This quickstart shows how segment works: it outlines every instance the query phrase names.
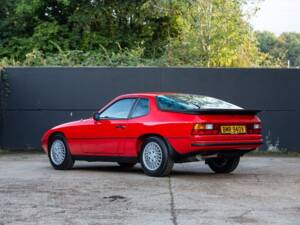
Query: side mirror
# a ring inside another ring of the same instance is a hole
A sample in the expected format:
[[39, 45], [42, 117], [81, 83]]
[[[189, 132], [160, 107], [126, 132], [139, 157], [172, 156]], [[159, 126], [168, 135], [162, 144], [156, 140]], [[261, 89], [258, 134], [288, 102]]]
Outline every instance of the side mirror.
[[97, 112], [93, 114], [93, 118], [96, 122], [97, 121], [101, 119], [100, 114], [101, 113]]

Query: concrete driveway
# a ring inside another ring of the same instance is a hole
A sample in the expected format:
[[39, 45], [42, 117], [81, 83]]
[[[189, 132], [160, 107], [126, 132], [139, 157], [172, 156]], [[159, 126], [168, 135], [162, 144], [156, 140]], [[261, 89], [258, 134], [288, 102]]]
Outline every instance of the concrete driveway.
[[291, 224], [300, 225], [300, 158], [243, 157], [238, 168], [233, 174], [223, 175], [217, 175], [211, 172], [203, 162], [183, 164], [177, 164], [174, 168], [171, 177], [161, 178], [152, 178], [143, 174], [139, 165], [130, 170], [123, 170], [113, 163], [76, 163], [74, 169], [70, 171], [56, 171], [51, 168], [46, 155], [40, 154], [11, 154], [0, 156], [0, 224], [51, 224], [55, 225], [62, 224], [123, 224], [183, 225], [200, 224], [218, 225], [223, 224], [271, 224], [286, 225]]

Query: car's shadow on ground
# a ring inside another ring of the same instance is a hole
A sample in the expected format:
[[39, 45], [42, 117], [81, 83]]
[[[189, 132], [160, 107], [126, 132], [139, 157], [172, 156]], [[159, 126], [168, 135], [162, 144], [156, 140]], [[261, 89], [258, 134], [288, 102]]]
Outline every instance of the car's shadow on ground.
[[[194, 168], [190, 168], [184, 167], [186, 168], [174, 168], [171, 173], [171, 177], [188, 177], [190, 176], [218, 178], [230, 178], [234, 177], [235, 178], [247, 176], [247, 174], [234, 173], [228, 174], [217, 174], [213, 172], [206, 168], [202, 167], [197, 168], [193, 167]], [[146, 176], [143, 172], [142, 168], [140, 166], [136, 166], [132, 168], [123, 168], [117, 165], [77, 165], [79, 166], [74, 166], [73, 171], [87, 172], [91, 172], [91, 171], [95, 172], [116, 173], [133, 174], [137, 174]]]
[[102, 172], [110, 172], [115, 173], [113, 172], [120, 173], [134, 173], [141, 174], [143, 173], [142, 169], [138, 167], [130, 168], [123, 168], [117, 165], [97, 165], [85, 166], [79, 165], [81, 166], [74, 166], [73, 171], [88, 171], [86, 172], [92, 171], [97, 172], [95, 171]]

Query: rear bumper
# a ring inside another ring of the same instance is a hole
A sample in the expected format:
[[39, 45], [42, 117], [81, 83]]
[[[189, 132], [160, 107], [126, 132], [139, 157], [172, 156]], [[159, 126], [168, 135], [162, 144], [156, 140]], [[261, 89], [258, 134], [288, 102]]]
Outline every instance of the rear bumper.
[[195, 136], [184, 138], [169, 138], [168, 140], [170, 144], [175, 151], [180, 154], [192, 154], [195, 152], [199, 152], [204, 151], [202, 152], [215, 151], [229, 151], [227, 150], [249, 151], [254, 150], [263, 144], [262, 135], [258, 134], [251, 135], [211, 135]]
[[210, 147], [227, 146], [241, 146], [258, 145], [262, 145], [263, 143], [263, 141], [247, 142], [242, 142], [238, 141], [240, 142], [202, 142], [200, 143], [196, 142], [191, 144], [192, 147]]

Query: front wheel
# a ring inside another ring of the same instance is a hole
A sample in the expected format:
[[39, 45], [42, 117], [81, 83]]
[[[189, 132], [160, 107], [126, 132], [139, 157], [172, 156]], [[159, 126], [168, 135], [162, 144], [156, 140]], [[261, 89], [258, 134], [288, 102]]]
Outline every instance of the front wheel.
[[173, 160], [169, 157], [168, 148], [166, 144], [161, 138], [157, 137], [148, 137], [150, 138], [146, 138], [144, 142], [141, 150], [140, 159], [141, 165], [144, 172], [146, 174], [150, 176], [160, 177], [169, 175], [172, 169], [174, 164]]
[[236, 157], [224, 158], [217, 158], [207, 159], [206, 162], [210, 168], [211, 169], [216, 173], [230, 173], [236, 169], [238, 165], [240, 160], [240, 156], [234, 156]]
[[51, 140], [49, 149], [48, 154], [49, 159], [51, 164], [55, 169], [60, 170], [65, 170], [70, 169], [74, 166], [74, 161], [69, 150], [66, 140], [62, 135], [55, 135]]

